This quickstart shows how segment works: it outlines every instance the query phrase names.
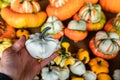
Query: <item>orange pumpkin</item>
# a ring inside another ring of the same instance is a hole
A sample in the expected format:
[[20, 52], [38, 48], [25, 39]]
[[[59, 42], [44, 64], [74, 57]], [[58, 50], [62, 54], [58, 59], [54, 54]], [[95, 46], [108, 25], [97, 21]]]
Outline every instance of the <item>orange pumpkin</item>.
[[1, 20], [0, 23], [0, 40], [4, 38], [10, 38], [10, 39], [15, 37], [15, 29], [11, 26], [5, 23]]
[[16, 32], [16, 37], [19, 38], [24, 35], [26, 38], [27, 40], [29, 38], [30, 34], [28, 30], [22, 29], [18, 29]]
[[46, 20], [47, 16], [46, 12], [42, 11], [41, 11], [37, 13], [32, 14], [34, 13], [20, 13], [16, 12], [11, 9], [9, 8], [11, 7], [5, 7], [1, 9], [1, 15], [4, 20], [10, 25], [16, 28], [33, 28], [41, 26], [45, 20]]
[[95, 37], [92, 38], [89, 43], [89, 46], [94, 55], [99, 56], [97, 57], [101, 57], [105, 59], [111, 59], [116, 57], [119, 51], [119, 44], [120, 40], [118, 35], [115, 33], [109, 33], [111, 32], [107, 33], [103, 31], [100, 31], [96, 33]]
[[93, 4], [95, 4], [99, 1], [97, 0], [85, 0], [85, 2], [89, 2]]
[[84, 3], [84, 0], [49, 0], [50, 2], [51, 3], [47, 6], [46, 11], [49, 17], [50, 16], [54, 16], [58, 17], [58, 19], [63, 21], [68, 19], [72, 17], [81, 7]]
[[102, 73], [109, 73], [109, 62], [108, 64], [107, 60], [104, 59], [99, 57], [94, 57], [96, 58], [92, 58], [89, 63], [88, 63], [92, 71], [96, 73], [98, 75]]
[[116, 32], [120, 37], [120, 14], [117, 14], [117, 16], [113, 18], [109, 19], [105, 25], [104, 30], [108, 32]]
[[22, 13], [35, 13], [40, 11], [40, 6], [38, 2], [34, 0], [13, 0], [11, 3], [10, 8], [11, 6], [11, 9], [17, 12]]
[[117, 13], [120, 12], [120, 0], [99, 0], [99, 4], [100, 4], [103, 10], [113, 13]]
[[67, 28], [64, 29], [64, 33], [66, 37], [67, 35], [67, 37], [75, 42], [81, 41], [82, 40], [86, 38], [88, 34], [88, 32], [86, 30], [86, 26], [85, 22], [80, 20], [81, 21], [71, 20], [68, 24]]
[[102, 29], [106, 21], [106, 18], [104, 14], [101, 10], [101, 6], [98, 4], [94, 4], [94, 5], [90, 3], [87, 3], [81, 7], [78, 13], [76, 13], [73, 17], [73, 19], [77, 20], [81, 20], [79, 19], [84, 20], [85, 20], [87, 24], [87, 30], [90, 31], [97, 31]]

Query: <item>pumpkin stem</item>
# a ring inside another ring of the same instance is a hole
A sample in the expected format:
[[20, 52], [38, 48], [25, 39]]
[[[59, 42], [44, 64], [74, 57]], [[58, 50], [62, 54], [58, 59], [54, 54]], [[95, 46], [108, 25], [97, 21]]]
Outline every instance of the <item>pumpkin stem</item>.
[[0, 41], [0, 44], [4, 43], [2, 42], [4, 41]]
[[82, 61], [84, 64], [87, 59], [87, 57], [83, 57], [85, 58], [82, 60]]
[[48, 67], [50, 73], [52, 71], [51, 67], [51, 63], [50, 64], [49, 62]]
[[99, 65], [101, 65], [102, 60], [101, 62], [101, 60], [96, 63]]
[[25, 0], [20, 0], [21, 5], [24, 1]]
[[39, 37], [41, 39], [43, 39], [46, 32], [50, 29], [52, 29], [50, 27], [46, 27], [42, 32]]

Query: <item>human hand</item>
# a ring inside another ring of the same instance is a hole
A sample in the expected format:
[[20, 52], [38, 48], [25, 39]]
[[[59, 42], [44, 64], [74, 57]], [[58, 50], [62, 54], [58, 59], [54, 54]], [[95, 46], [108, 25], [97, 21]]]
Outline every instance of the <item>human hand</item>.
[[0, 63], [0, 72], [5, 74], [9, 76], [14, 80], [32, 80], [37, 74], [41, 69], [43, 67], [46, 65], [58, 55], [58, 53], [54, 52], [56, 53], [52, 53], [54, 54], [48, 58], [47, 58], [43, 60], [39, 63], [38, 60], [30, 56], [25, 47], [25, 44], [24, 46], [26, 39], [25, 41], [25, 37], [21, 37], [17, 42], [13, 44], [14, 45], [6, 49], [3, 53]]

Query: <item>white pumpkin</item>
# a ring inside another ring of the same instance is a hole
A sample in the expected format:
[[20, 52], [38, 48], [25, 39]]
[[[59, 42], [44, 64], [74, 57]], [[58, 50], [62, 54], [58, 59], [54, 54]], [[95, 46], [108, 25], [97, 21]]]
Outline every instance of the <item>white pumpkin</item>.
[[72, 30], [79, 30], [86, 31], [86, 22], [82, 20], [77, 21], [75, 20], [71, 20], [68, 25], [68, 28]]
[[37, 33], [30, 35], [30, 38], [26, 41], [25, 46], [26, 44], [26, 48], [32, 57], [39, 59], [43, 59], [47, 58], [53, 54], [58, 48], [60, 45], [59, 46], [59, 41], [55, 39], [53, 39], [51, 35], [47, 35], [43, 34], [46, 32], [44, 31], [40, 34], [41, 33]]
[[53, 16], [49, 16], [45, 24], [41, 27], [41, 31], [43, 31], [46, 27], [50, 27], [51, 29], [47, 31], [47, 33], [52, 34], [56, 34], [61, 32], [62, 31], [63, 31], [64, 26], [62, 22], [60, 20], [59, 21], [57, 17]]
[[96, 80], [97, 79], [97, 75], [93, 72], [89, 70], [87, 70], [83, 75], [84, 79], [87, 80]]
[[82, 61], [77, 61], [72, 65], [70, 65], [70, 69], [72, 73], [80, 76], [84, 74], [86, 71], [85, 65], [84, 65]]
[[43, 80], [67, 80], [65, 79], [69, 78], [69, 74], [70, 72], [68, 67], [67, 66], [65, 67], [52, 66], [50, 67], [44, 67], [42, 70], [41, 75]]
[[120, 69], [115, 69], [113, 73], [113, 79], [116, 80], [120, 80]]

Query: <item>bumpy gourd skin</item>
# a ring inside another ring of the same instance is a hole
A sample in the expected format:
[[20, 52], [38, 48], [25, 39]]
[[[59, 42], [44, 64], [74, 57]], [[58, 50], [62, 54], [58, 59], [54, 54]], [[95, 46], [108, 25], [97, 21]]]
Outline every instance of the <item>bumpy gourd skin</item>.
[[35, 14], [31, 13], [19, 13], [14, 11], [9, 8], [11, 7], [5, 7], [1, 9], [1, 15], [4, 20], [10, 25], [16, 28], [31, 28], [40, 27], [38, 26], [42, 25], [42, 23], [46, 20], [47, 16], [47, 14], [43, 11], [37, 12], [39, 13], [33, 13]]

